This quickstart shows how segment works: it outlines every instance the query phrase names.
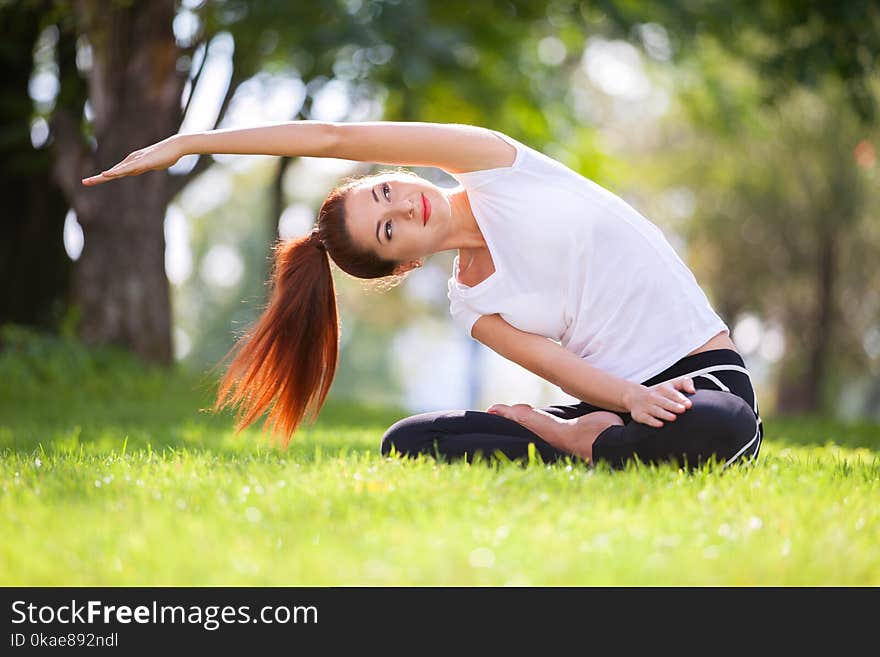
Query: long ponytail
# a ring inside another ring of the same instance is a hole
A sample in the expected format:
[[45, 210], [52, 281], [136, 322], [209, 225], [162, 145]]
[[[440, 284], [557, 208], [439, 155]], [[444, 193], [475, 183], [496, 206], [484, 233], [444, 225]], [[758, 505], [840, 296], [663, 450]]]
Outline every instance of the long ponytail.
[[272, 405], [264, 427], [279, 437], [285, 447], [306, 414], [311, 420], [315, 419], [327, 396], [337, 367], [339, 326], [334, 285], [328, 256], [316, 228], [308, 237], [277, 242], [274, 248], [274, 265], [269, 303], [255, 325], [240, 339], [223, 360], [237, 352], [219, 386], [214, 411], [237, 405], [236, 431], [241, 431], [255, 421]]
[[293, 433], [307, 414], [315, 420], [327, 396], [337, 367], [339, 326], [334, 285], [330, 267], [330, 257], [343, 272], [361, 279], [391, 278], [399, 282], [403, 275], [393, 273], [399, 263], [382, 259], [378, 255], [355, 244], [346, 225], [345, 202], [348, 192], [357, 185], [377, 176], [359, 178], [348, 178], [330, 192], [319, 210], [316, 226], [309, 236], [277, 242], [274, 248], [274, 265], [269, 303], [255, 325], [234, 345], [221, 362], [236, 353], [219, 385], [214, 411], [237, 405], [236, 430], [241, 431], [255, 421], [272, 405], [264, 428], [279, 436], [283, 445], [287, 446]]

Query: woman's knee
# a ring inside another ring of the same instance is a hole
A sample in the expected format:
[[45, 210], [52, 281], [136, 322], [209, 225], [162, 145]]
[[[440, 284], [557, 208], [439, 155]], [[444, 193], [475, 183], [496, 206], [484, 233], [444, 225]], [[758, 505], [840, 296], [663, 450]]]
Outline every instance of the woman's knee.
[[731, 457], [748, 445], [755, 437], [757, 426], [757, 420], [753, 410], [745, 400], [729, 392], [701, 389], [691, 396], [692, 407], [679, 416], [675, 422], [684, 421], [690, 430], [700, 434], [703, 438], [711, 440], [717, 447], [717, 456]]
[[432, 441], [433, 432], [429, 429], [434, 423], [439, 413], [426, 413], [401, 419], [389, 427], [384, 434], [381, 443], [380, 450], [382, 455], [390, 455], [393, 448], [398, 454], [409, 455], [420, 453], [430, 449]]
[[402, 420], [395, 423], [387, 429], [382, 438], [380, 449], [382, 455], [386, 456], [390, 455], [393, 449], [400, 453], [405, 453], [409, 452], [409, 446], [415, 443], [416, 433]]

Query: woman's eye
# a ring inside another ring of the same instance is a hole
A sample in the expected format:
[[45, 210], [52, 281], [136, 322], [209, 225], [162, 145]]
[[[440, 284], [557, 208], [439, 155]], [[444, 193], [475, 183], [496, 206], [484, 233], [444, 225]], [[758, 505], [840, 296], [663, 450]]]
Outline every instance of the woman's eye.
[[391, 226], [391, 222], [389, 220], [385, 225], [385, 235], [387, 240], [391, 240], [392, 234]]
[[382, 192], [386, 199], [390, 201], [390, 187], [387, 183], [382, 185]]

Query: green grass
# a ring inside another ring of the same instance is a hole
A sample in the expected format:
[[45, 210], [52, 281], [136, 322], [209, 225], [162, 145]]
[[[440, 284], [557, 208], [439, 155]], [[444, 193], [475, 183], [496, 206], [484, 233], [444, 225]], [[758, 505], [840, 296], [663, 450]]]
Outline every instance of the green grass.
[[187, 376], [143, 368], [119, 351], [86, 351], [74, 343], [42, 338], [6, 328], [0, 370], [0, 585], [334, 585], [880, 585], [880, 427], [868, 424], [844, 425], [817, 418], [766, 421], [767, 437], [758, 466], [683, 472], [671, 467], [634, 467], [619, 473], [577, 464], [439, 463], [381, 458], [378, 452], [379, 437], [400, 412], [335, 403], [327, 406], [318, 423], [300, 432], [286, 452], [271, 446], [256, 429], [234, 438], [231, 417], [199, 412], [210, 404], [210, 385]]

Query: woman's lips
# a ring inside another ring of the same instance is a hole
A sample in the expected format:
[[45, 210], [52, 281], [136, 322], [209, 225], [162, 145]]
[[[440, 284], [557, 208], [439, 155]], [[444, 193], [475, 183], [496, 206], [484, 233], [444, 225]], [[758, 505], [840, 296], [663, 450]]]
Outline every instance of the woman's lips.
[[423, 216], [423, 225], [426, 225], [429, 219], [431, 212], [431, 206], [430, 202], [424, 194], [422, 194]]

